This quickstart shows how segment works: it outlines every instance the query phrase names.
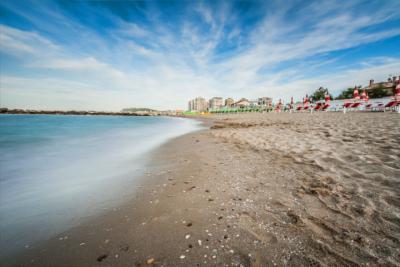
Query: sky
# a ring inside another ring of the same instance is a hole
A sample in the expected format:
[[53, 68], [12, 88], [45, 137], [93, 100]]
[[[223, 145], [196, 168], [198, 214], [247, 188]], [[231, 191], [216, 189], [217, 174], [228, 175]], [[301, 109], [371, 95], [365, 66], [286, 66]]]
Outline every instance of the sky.
[[400, 0], [286, 1], [67, 1], [0, 1], [0, 105], [7, 108], [75, 110], [100, 110], [115, 111], [130, 107], [147, 107], [161, 110], [172, 109], [186, 109], [188, 100], [201, 95], [208, 99], [215, 96], [254, 99], [265, 96], [288, 101], [291, 96], [298, 100], [321, 86], [328, 88], [334, 96], [342, 90], [357, 85], [367, 85], [370, 79], [377, 81], [385, 80], [391, 75], [400, 76]]

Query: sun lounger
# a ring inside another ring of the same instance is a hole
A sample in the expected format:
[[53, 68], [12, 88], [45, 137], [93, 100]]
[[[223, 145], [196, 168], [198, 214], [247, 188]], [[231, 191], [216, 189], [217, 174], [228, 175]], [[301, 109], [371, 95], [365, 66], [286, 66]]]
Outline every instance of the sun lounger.
[[362, 104], [359, 102], [357, 102], [352, 104], [351, 103], [350, 108], [357, 108]]
[[328, 107], [330, 107], [330, 104], [325, 104], [323, 105], [321, 110], [323, 111], [327, 110]]
[[385, 106], [384, 103], [380, 102], [375, 103], [372, 107], [372, 110], [384, 110]]
[[391, 108], [396, 106], [397, 105], [397, 101], [391, 101], [385, 105], [385, 108]]
[[343, 108], [348, 108], [353, 104], [349, 102], [350, 103], [345, 103], [343, 106]]
[[388, 109], [391, 110], [396, 110], [396, 108], [399, 104], [400, 106], [400, 101], [394, 100], [392, 100], [383, 107], [384, 110]]
[[317, 103], [315, 107], [314, 108], [315, 111], [321, 110], [319, 109], [323, 106], [322, 103]]

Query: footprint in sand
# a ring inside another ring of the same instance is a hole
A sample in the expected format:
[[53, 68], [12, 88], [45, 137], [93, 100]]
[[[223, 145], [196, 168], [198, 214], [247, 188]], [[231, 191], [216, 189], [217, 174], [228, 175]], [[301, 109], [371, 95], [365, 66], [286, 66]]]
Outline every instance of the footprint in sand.
[[239, 224], [238, 222], [239, 227], [251, 235], [258, 240], [264, 243], [265, 244], [271, 243], [275, 243], [278, 241], [275, 235], [262, 231], [260, 231], [258, 223], [249, 215], [245, 214], [247, 213], [242, 213], [241, 215], [240, 213]]

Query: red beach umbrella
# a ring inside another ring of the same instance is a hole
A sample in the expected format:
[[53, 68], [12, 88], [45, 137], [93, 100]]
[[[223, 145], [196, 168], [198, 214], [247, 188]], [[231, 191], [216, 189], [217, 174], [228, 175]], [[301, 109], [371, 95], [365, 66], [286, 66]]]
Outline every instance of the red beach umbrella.
[[304, 105], [303, 104], [304, 108], [304, 109], [308, 109], [309, 100], [308, 95], [307, 93], [306, 96], [304, 99], [303, 103]]
[[291, 97], [290, 106], [289, 104], [290, 109], [293, 109], [294, 107], [294, 101], [293, 97]]
[[330, 96], [327, 92], [325, 95], [325, 102], [329, 102], [331, 99], [330, 100]]
[[277, 104], [276, 109], [276, 110], [280, 110], [282, 103], [281, 99], [280, 98]]
[[359, 92], [357, 87], [355, 87], [353, 95], [353, 97], [355, 100], [359, 100], [360, 99]]
[[363, 99], [364, 101], [368, 101], [366, 99], [367, 97], [366, 90], [364, 89], [361, 95], [361, 99]]
[[397, 85], [395, 91], [395, 99], [398, 101], [400, 101], [400, 79], [398, 82], [397, 80]]

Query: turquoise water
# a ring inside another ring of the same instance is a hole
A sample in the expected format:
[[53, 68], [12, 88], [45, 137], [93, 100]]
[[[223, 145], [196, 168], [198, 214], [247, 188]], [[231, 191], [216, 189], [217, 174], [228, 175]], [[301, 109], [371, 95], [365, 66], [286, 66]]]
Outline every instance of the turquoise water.
[[153, 149], [170, 139], [197, 129], [201, 126], [196, 121], [177, 118], [156, 117], [90, 116], [19, 115], [0, 115], [0, 235], [1, 256], [23, 249], [36, 241], [48, 238], [81, 222], [86, 218], [118, 204], [132, 194], [137, 177], [141, 176], [148, 161], [147, 154]]

